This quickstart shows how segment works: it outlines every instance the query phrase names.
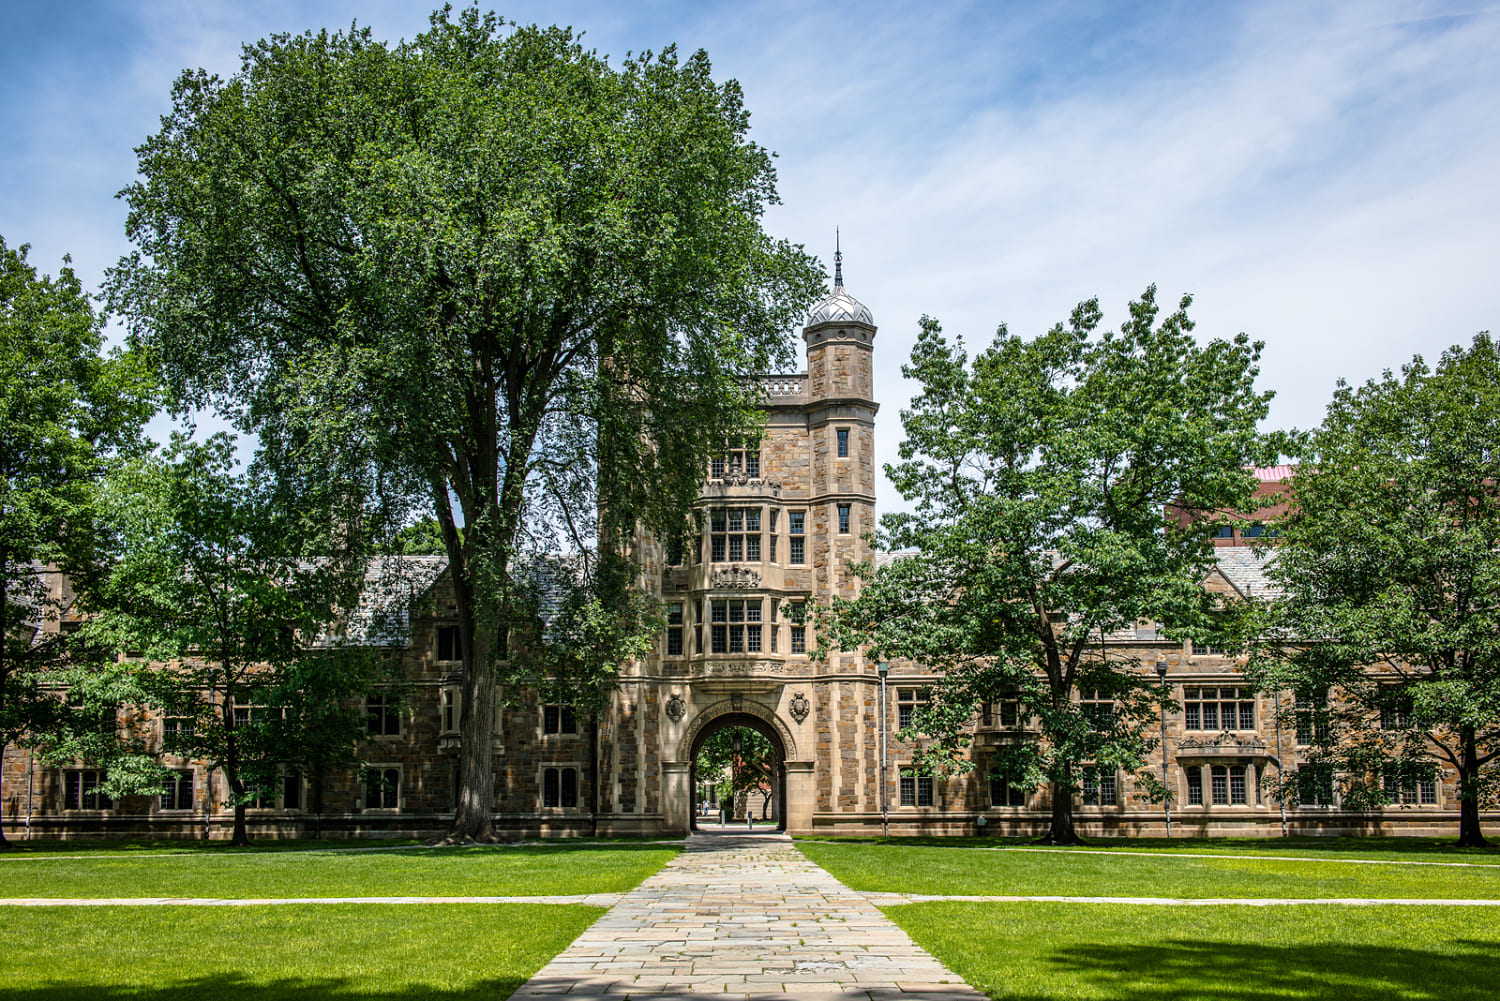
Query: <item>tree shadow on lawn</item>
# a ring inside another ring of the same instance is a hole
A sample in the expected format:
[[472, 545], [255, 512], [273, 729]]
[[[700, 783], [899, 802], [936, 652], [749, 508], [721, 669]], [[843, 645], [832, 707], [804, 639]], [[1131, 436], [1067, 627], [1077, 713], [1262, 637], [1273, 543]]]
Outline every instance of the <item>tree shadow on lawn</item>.
[[[1176, 838], [1087, 837], [1077, 849], [1129, 850], [1191, 853], [1208, 849], [1227, 851], [1245, 849], [1267, 854], [1296, 854], [1307, 850], [1322, 854], [1383, 852], [1418, 855], [1500, 856], [1500, 842], [1481, 848], [1459, 848], [1451, 838], [1390, 836], [1348, 837], [1300, 837], [1249, 839], [1182, 837]], [[800, 837], [795, 841], [892, 846], [946, 848], [1034, 848], [1042, 851], [1051, 850], [1051, 846], [1039, 845], [1034, 837], [1020, 838], [964, 835], [944, 836], [826, 836]]]
[[486, 845], [424, 846], [399, 847], [387, 849], [384, 854], [399, 856], [453, 856], [503, 854], [538, 856], [577, 854], [595, 851], [606, 851], [623, 853], [644, 852], [659, 852], [681, 846], [681, 842], [638, 842], [554, 841]]
[[[1159, 944], [1097, 943], [1053, 951], [1045, 961], [1055, 969], [1060, 993], [1007, 993], [1002, 983], [994, 996], [1019, 1001], [1051, 1001], [1057, 997], [1089, 996], [1074, 992], [1080, 981], [1115, 1001], [1151, 1001], [1191, 999], [1404, 999], [1408, 1001], [1447, 1001], [1495, 998], [1500, 949], [1494, 941], [1452, 939], [1443, 954], [1414, 948], [1328, 943], [1287, 946], [1177, 940]], [[1253, 933], [1254, 915], [1247, 915], [1247, 929]]]
[[368, 980], [333, 977], [253, 980], [237, 974], [219, 974], [200, 977], [184, 977], [147, 986], [123, 985], [80, 979], [61, 984], [27, 988], [0, 987], [0, 997], [10, 1001], [77, 1001], [82, 997], [95, 1001], [312, 1001], [491, 1001], [509, 996], [528, 980], [524, 977], [477, 980], [460, 988], [442, 988], [426, 985], [411, 985], [374, 990]]
[[98, 840], [13, 842], [11, 850], [0, 853], [0, 859], [25, 856], [64, 855], [86, 858], [92, 855], [129, 855], [133, 853], [166, 853], [216, 855], [290, 854], [301, 853], [327, 854], [340, 852], [419, 856], [512, 853], [539, 855], [561, 854], [597, 850], [628, 852], [658, 851], [681, 845], [681, 840], [646, 841], [566, 840], [539, 842], [532, 841], [481, 845], [431, 846], [409, 841], [387, 844], [378, 840], [342, 839], [257, 840], [246, 846], [233, 846], [221, 841], [185, 840], [138, 841]]

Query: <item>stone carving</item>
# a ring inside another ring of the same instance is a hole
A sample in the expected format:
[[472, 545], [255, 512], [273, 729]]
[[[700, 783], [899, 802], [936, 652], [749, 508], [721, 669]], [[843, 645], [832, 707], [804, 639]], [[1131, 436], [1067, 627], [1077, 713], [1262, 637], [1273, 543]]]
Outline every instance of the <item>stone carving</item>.
[[727, 662], [709, 662], [704, 665], [703, 676], [718, 677], [728, 676], [736, 677], [760, 674], [781, 674], [786, 673], [787, 668], [784, 662], [761, 660], [759, 661]]
[[1177, 743], [1178, 750], [1210, 750], [1256, 752], [1264, 752], [1268, 746], [1263, 739], [1253, 736], [1238, 737], [1228, 731], [1211, 736], [1181, 738]]
[[741, 589], [754, 589], [760, 587], [761, 581], [761, 576], [759, 572], [750, 568], [738, 567], [728, 567], [714, 570], [711, 580], [711, 587], [716, 588]]
[[743, 696], [739, 693], [732, 693], [730, 700], [731, 711], [743, 711]]
[[797, 692], [789, 702], [789, 712], [796, 722], [800, 724], [808, 717], [811, 708], [809, 701], [803, 693]]
[[681, 720], [685, 714], [686, 710], [686, 703], [680, 694], [673, 693], [668, 699], [665, 708], [666, 712], [670, 719], [676, 722]]
[[753, 476], [737, 471], [726, 471], [724, 475], [716, 477], [709, 477], [704, 482], [709, 485], [760, 487], [762, 492], [768, 493], [773, 496], [779, 496], [781, 491], [781, 481], [769, 477]]

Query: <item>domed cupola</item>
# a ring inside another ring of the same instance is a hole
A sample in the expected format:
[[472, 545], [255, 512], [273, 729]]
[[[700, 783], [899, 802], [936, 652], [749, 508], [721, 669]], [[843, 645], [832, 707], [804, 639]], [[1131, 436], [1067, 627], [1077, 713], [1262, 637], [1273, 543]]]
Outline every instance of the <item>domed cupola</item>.
[[825, 324], [850, 323], [874, 327], [873, 314], [867, 306], [844, 290], [841, 265], [842, 259], [841, 251], [836, 243], [834, 284], [831, 294], [814, 306], [804, 326], [809, 328]]

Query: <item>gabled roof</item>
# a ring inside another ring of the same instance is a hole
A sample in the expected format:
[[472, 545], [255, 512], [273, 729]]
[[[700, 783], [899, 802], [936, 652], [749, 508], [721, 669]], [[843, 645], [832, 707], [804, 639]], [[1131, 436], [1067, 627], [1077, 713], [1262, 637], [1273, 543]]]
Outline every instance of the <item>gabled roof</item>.
[[[372, 559], [366, 569], [358, 603], [348, 616], [343, 633], [344, 641], [360, 645], [400, 645], [410, 642], [411, 613], [416, 602], [434, 587], [447, 571], [448, 557], [440, 555], [385, 556]], [[570, 581], [576, 581], [584, 570], [582, 557], [575, 555], [532, 555], [517, 558], [513, 572], [524, 586], [529, 586], [537, 599], [544, 627], [551, 624], [568, 592]]]
[[345, 623], [344, 638], [349, 642], [364, 645], [400, 645], [410, 641], [410, 611], [416, 600], [431, 589], [447, 568], [447, 556], [386, 556], [372, 559], [366, 569], [358, 602]]
[[1223, 578], [1244, 597], [1265, 597], [1275, 594], [1274, 582], [1268, 577], [1266, 570], [1274, 556], [1274, 549], [1243, 546], [1226, 546], [1215, 549], [1216, 568]]

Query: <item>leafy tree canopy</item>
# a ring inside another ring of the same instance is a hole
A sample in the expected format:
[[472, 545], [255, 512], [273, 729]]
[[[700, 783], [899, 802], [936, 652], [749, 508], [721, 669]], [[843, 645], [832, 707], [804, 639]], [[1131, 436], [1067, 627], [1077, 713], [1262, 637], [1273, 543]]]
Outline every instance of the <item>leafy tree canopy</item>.
[[63, 634], [42, 628], [43, 621], [56, 618], [71, 599], [70, 587], [56, 571], [66, 571], [77, 586], [86, 586], [99, 562], [94, 510], [96, 483], [115, 460], [142, 447], [141, 427], [154, 411], [153, 381], [138, 354], [104, 351], [100, 320], [71, 268], [64, 264], [56, 277], [40, 276], [27, 260], [27, 246], [11, 250], [0, 237], [0, 748], [19, 740], [56, 742], [69, 733], [71, 715], [56, 696], [57, 671], [68, 662]]
[[1344, 775], [1344, 804], [1359, 810], [1402, 799], [1415, 782], [1433, 779], [1433, 758], [1452, 764], [1460, 776], [1460, 844], [1483, 844], [1478, 809], [1494, 801], [1500, 743], [1500, 345], [1483, 333], [1468, 348], [1452, 347], [1432, 369], [1420, 359], [1357, 387], [1340, 382], [1321, 427], [1297, 438], [1290, 512], [1282, 521], [1270, 572], [1278, 587], [1264, 632], [1274, 640], [1251, 665], [1251, 673], [1265, 689], [1298, 691], [1305, 700], [1330, 698], [1317, 756], [1321, 765]]
[[[1084, 762], [1111, 771], [1141, 767], [1160, 698], [1155, 678], [1124, 657], [1102, 654], [1101, 634], [1151, 619], [1185, 636], [1214, 629], [1215, 603], [1201, 585], [1212, 563], [1212, 519], [1178, 521], [1165, 516], [1170, 503], [1194, 512], [1249, 510], [1255, 482], [1249, 468], [1275, 455], [1258, 428], [1271, 395], [1254, 389], [1260, 345], [1243, 336], [1197, 344], [1184, 297], [1176, 311], [1160, 318], [1154, 286], [1133, 303], [1119, 332], [1097, 332], [1102, 317], [1095, 299], [1079, 304], [1069, 321], [1030, 341], [1000, 329], [991, 346], [972, 360], [927, 317], [904, 373], [923, 387], [902, 418], [906, 435], [898, 462], [886, 472], [914, 510], [884, 518], [885, 543], [915, 550], [870, 577], [856, 601], [835, 601], [826, 641], [849, 650], [868, 643], [870, 657], [914, 660], [944, 676], [907, 735], [928, 734], [916, 758], [927, 770], [965, 769], [964, 748], [980, 702], [1016, 700], [1022, 717], [1037, 720], [1039, 738], [1014, 745], [992, 765], [1023, 785], [1051, 784], [1053, 840], [1073, 841], [1072, 800]], [[1144, 774], [1137, 780], [1158, 797], [1161, 783]]]
[[[118, 559], [91, 601], [84, 635], [104, 648], [136, 652], [141, 656], [134, 673], [142, 704], [175, 721], [165, 751], [204, 760], [225, 773], [235, 808], [234, 842], [247, 842], [244, 806], [276, 789], [277, 768], [291, 764], [320, 768], [352, 760], [356, 740], [364, 731], [362, 709], [350, 701], [377, 682], [379, 665], [368, 636], [342, 637], [366, 576], [363, 559], [339, 559], [339, 523], [284, 510], [261, 477], [237, 471], [232, 438], [218, 434], [201, 445], [176, 435], [165, 455], [128, 463], [109, 480], [100, 515], [117, 537]], [[368, 624], [371, 635], [388, 631], [379, 623]]]
[[178, 402], [217, 405], [259, 436], [265, 464], [287, 492], [327, 479], [360, 485], [400, 524], [421, 508], [438, 520], [455, 586], [465, 658], [458, 838], [491, 838], [496, 662], [519, 590], [511, 566], [518, 549], [556, 547], [563, 538], [618, 551], [637, 522], [665, 531], [681, 527], [714, 444], [755, 424], [753, 376], [789, 359], [786, 332], [823, 285], [812, 258], [762, 232], [762, 210], [776, 199], [771, 154], [747, 139], [749, 119], [736, 83], [715, 84], [706, 54], [644, 53], [613, 66], [562, 28], [514, 27], [474, 9], [433, 14], [430, 30], [396, 47], [375, 42], [366, 30], [273, 37], [246, 47], [241, 71], [226, 81], [196, 70], [177, 80], [172, 113], [138, 151], [141, 180], [126, 189], [130, 235], [140, 250], [111, 273], [110, 300], [159, 359]]

